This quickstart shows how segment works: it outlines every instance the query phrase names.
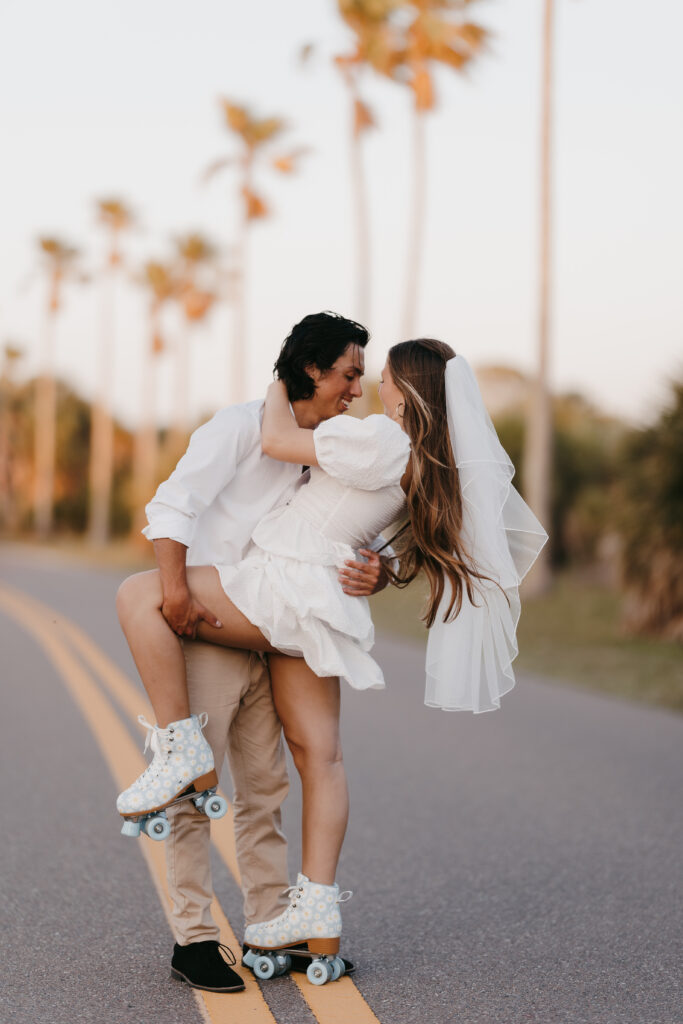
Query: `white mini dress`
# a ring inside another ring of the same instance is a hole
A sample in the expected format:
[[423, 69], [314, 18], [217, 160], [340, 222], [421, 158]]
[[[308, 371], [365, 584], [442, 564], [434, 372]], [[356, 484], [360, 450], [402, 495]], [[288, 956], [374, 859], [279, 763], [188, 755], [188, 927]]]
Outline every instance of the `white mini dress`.
[[383, 415], [372, 415], [362, 420], [343, 415], [324, 421], [313, 432], [318, 467], [311, 467], [309, 482], [298, 489], [291, 501], [268, 514], [258, 523], [244, 558], [236, 565], [216, 565], [226, 595], [280, 652], [303, 657], [314, 673], [320, 677], [338, 676], [357, 689], [384, 688], [382, 671], [369, 654], [374, 641], [374, 629], [367, 599], [344, 594], [337, 576], [347, 559], [355, 559], [359, 548], [367, 547], [405, 511], [405, 496], [400, 485], [410, 453], [409, 439], [396, 422]]

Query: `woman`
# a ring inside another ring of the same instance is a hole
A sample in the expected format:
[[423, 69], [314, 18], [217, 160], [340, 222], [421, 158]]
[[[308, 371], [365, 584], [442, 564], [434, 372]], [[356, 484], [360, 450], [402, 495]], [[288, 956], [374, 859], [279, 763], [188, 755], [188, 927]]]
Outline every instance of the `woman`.
[[[499, 705], [500, 696], [515, 683], [510, 665], [516, 653], [517, 586], [545, 540], [545, 533], [511, 486], [512, 467], [496, 438], [468, 365], [442, 342], [425, 339], [398, 344], [389, 351], [379, 390], [386, 415], [357, 420], [339, 415], [310, 430], [299, 427], [292, 415], [283, 384], [276, 382], [268, 391], [262, 429], [263, 451], [276, 459], [311, 466], [311, 479], [288, 504], [265, 516], [254, 532], [251, 547], [238, 566], [190, 567], [187, 582], [196, 598], [219, 615], [221, 627], [199, 626], [200, 640], [268, 652], [274, 702], [303, 785], [303, 863], [288, 909], [275, 920], [248, 926], [244, 941], [253, 947], [272, 949], [307, 940], [312, 953], [337, 954], [341, 929], [336, 869], [348, 818], [348, 797], [339, 736], [340, 677], [356, 688], [383, 687], [382, 671], [368, 654], [374, 635], [367, 602], [346, 596], [337, 583], [337, 569], [391, 523], [408, 513], [395, 583], [405, 585], [423, 570], [431, 587], [424, 621], [430, 626], [427, 704], [483, 711]], [[120, 796], [116, 806], [125, 817], [163, 807], [193, 783], [198, 790], [216, 783], [213, 760], [196, 715], [190, 717], [181, 644], [162, 616], [159, 576], [153, 571], [125, 580], [117, 600], [120, 620], [160, 725], [150, 728], [155, 758], [147, 771]]]

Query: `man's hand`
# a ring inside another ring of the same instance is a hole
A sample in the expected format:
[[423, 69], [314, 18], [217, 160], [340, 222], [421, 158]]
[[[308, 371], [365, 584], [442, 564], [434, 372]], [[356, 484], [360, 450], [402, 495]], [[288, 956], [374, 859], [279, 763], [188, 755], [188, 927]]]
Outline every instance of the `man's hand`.
[[200, 622], [205, 621], [212, 627], [221, 628], [222, 624], [215, 615], [193, 596], [190, 591], [186, 589], [164, 594], [161, 610], [164, 617], [173, 631], [179, 636], [194, 639]]
[[179, 542], [169, 538], [156, 538], [153, 543], [160, 575], [163, 599], [161, 609], [163, 616], [173, 631], [181, 637], [195, 638], [199, 622], [204, 621], [216, 628], [220, 628], [221, 624], [212, 612], [193, 597], [187, 584], [186, 565], [187, 547]]
[[384, 589], [389, 581], [388, 577], [381, 562], [380, 556], [375, 552], [362, 548], [359, 553], [367, 558], [366, 563], [347, 559], [346, 568], [340, 570], [339, 580], [345, 593], [354, 596], [370, 596], [379, 592]]

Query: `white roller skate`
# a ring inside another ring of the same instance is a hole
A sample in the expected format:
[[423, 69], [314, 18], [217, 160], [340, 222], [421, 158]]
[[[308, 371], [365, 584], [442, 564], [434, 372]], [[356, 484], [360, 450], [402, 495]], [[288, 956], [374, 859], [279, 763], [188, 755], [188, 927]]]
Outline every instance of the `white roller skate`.
[[124, 819], [122, 834], [137, 838], [141, 830], [152, 839], [165, 840], [171, 831], [164, 808], [190, 798], [197, 808], [211, 818], [220, 818], [227, 812], [227, 801], [216, 793], [218, 780], [211, 748], [201, 732], [209, 717], [205, 712], [200, 715], [173, 722], [163, 729], [150, 725], [142, 715], [137, 720], [148, 730], [145, 746], [145, 752], [150, 745], [154, 756], [148, 767], [134, 783], [120, 794], [117, 800], [117, 809]]
[[[250, 925], [245, 929], [244, 942], [249, 948], [242, 961], [260, 980], [283, 974], [291, 967], [291, 955], [301, 956], [306, 952], [310, 955], [311, 961], [306, 973], [310, 982], [320, 986], [331, 980], [338, 980], [344, 972], [344, 961], [338, 956], [342, 926], [339, 904], [348, 900], [353, 893], [347, 891], [340, 894], [338, 884], [326, 885], [310, 881], [306, 876], [299, 873], [296, 885], [286, 890], [291, 900], [287, 909], [275, 919]], [[307, 951], [302, 950], [300, 943], [307, 943]]]

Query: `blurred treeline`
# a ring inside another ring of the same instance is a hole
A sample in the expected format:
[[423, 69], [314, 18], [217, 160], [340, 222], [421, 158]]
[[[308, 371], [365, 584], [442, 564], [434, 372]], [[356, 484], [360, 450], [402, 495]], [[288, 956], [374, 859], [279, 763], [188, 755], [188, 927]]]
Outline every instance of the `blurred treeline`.
[[[672, 384], [669, 402], [652, 425], [636, 429], [603, 414], [579, 395], [556, 396], [553, 405], [552, 505], [549, 529], [552, 566], [592, 569], [599, 580], [618, 587], [624, 593], [624, 627], [629, 631], [683, 641], [683, 380]], [[498, 433], [517, 470], [515, 484], [525, 494], [522, 453], [527, 419], [516, 412], [496, 419]]]
[[[670, 391], [655, 421], [646, 427], [635, 427], [598, 409], [579, 393], [555, 395], [552, 399], [551, 508], [546, 524], [550, 538], [548, 546], [553, 573], [569, 569], [585, 581], [617, 590], [622, 596], [622, 627], [627, 633], [683, 642], [683, 380], [671, 382]], [[480, 367], [477, 374], [501, 442], [515, 465], [514, 485], [529, 502], [528, 483], [525, 479], [530, 385], [516, 369], [500, 367]], [[488, 385], [502, 379], [514, 385], [507, 389], [511, 400], [496, 414], [500, 399]]]
[[[606, 415], [575, 393], [555, 397], [553, 407], [552, 517], [549, 526], [552, 562], [554, 569], [572, 567], [590, 571], [598, 580], [619, 588], [624, 594], [624, 624], [629, 630], [683, 641], [683, 381], [673, 384], [669, 403], [651, 426], [637, 429]], [[34, 412], [37, 381], [14, 382], [8, 353], [0, 380], [0, 472], [1, 486], [0, 527], [4, 536], [30, 538], [34, 533]], [[88, 532], [91, 405], [64, 382], [58, 382], [54, 527], [56, 534], [84, 535]], [[139, 516], [133, 486], [133, 465], [136, 437], [115, 421], [112, 489], [110, 509], [111, 530], [114, 537], [138, 540]], [[523, 408], [498, 415], [495, 422], [500, 437], [516, 467], [515, 485], [525, 493], [523, 459], [526, 416]], [[157, 480], [163, 479], [171, 469], [185, 442], [166, 429], [157, 431]]]
[[[181, 455], [189, 435], [189, 352], [194, 329], [223, 303], [232, 309], [227, 390], [233, 401], [243, 400], [249, 337], [246, 296], [248, 277], [258, 271], [248, 260], [250, 233], [273, 213], [266, 191], [267, 174], [295, 175], [308, 147], [287, 142], [285, 121], [223, 98], [219, 107], [231, 148], [202, 168], [202, 182], [209, 183], [225, 172], [231, 177], [230, 202], [236, 205], [236, 235], [215, 242], [194, 231], [174, 240], [163, 259], [131, 265], [126, 249], [127, 234], [136, 226], [136, 213], [121, 196], [100, 198], [94, 206], [100, 237], [106, 241], [104, 264], [84, 268], [82, 248], [65, 239], [45, 235], [38, 240], [45, 296], [39, 372], [33, 381], [21, 376], [21, 346], [7, 343], [0, 365], [0, 532], [6, 536], [48, 539], [57, 534], [86, 535], [93, 546], [102, 547], [112, 537], [139, 540], [144, 505]], [[537, 379], [523, 402], [495, 418], [502, 440], [517, 468], [516, 484], [549, 530], [551, 566], [587, 568], [624, 592], [625, 624], [629, 630], [683, 640], [683, 383], [674, 385], [670, 405], [648, 429], [636, 430], [607, 417], [576, 394], [551, 398], [547, 377], [550, 312], [551, 249], [549, 243], [552, 62], [552, 3], [544, 5], [542, 113], [539, 138], [543, 169], [539, 197], [543, 239]], [[348, 101], [349, 182], [356, 241], [349, 271], [355, 282], [354, 315], [365, 324], [371, 320], [373, 231], [364, 140], [382, 119], [367, 103], [366, 81], [376, 75], [405, 94], [413, 169], [411, 191], [404, 204], [408, 240], [401, 336], [414, 337], [425, 243], [428, 153], [425, 124], [438, 102], [435, 75], [447, 72], [461, 76], [490, 53], [490, 32], [477, 20], [474, 0], [336, 0], [346, 42], [330, 54]], [[94, 281], [102, 293], [102, 316], [94, 346], [99, 364], [97, 392], [89, 402], [55, 377], [55, 353], [68, 339], [61, 338], [61, 312], [72, 285]], [[114, 419], [112, 389], [118, 318], [117, 297], [125, 281], [143, 288], [147, 304], [145, 342], [139, 354], [141, 393], [138, 426], [133, 433]], [[172, 355], [175, 381], [173, 422], [161, 428], [157, 413], [159, 357], [166, 351]], [[302, 65], [313, 75], [321, 47], [312, 39], [301, 48]], [[536, 564], [537, 593], [543, 593], [551, 577], [541, 556]], [[168, 309], [176, 319], [176, 337], [166, 337], [164, 317]]]

